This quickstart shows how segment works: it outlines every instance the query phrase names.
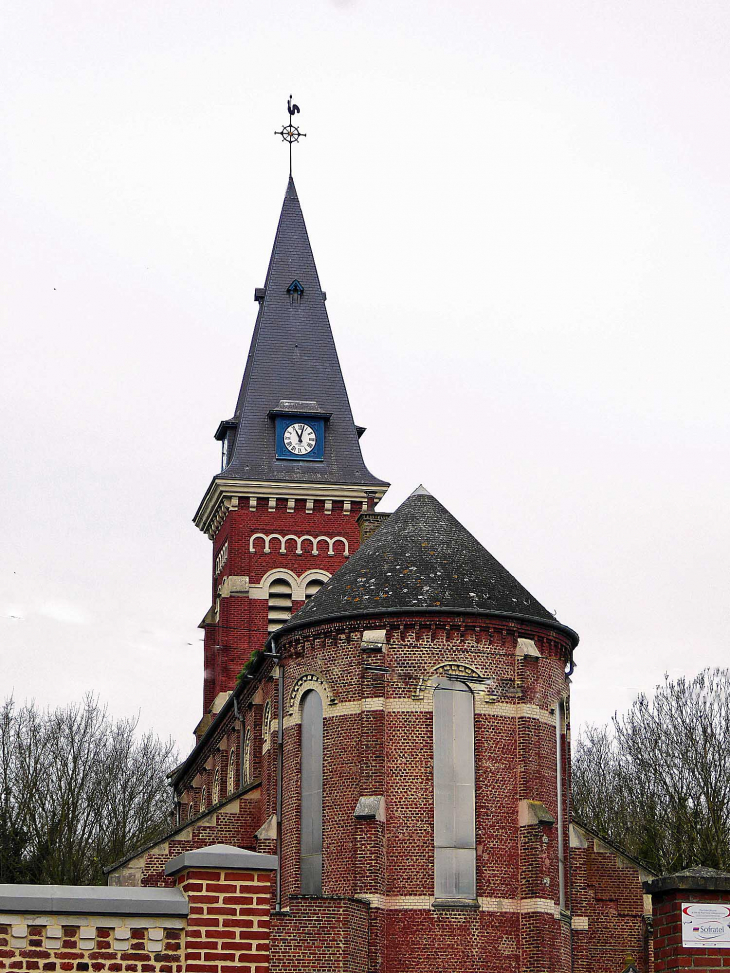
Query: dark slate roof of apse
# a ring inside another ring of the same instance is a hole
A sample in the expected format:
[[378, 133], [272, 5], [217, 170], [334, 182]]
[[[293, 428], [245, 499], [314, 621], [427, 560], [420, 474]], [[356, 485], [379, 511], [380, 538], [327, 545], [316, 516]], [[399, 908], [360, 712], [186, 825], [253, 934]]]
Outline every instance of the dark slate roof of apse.
[[302, 608], [279, 631], [279, 635], [306, 624], [337, 617], [388, 613], [432, 611], [509, 616], [543, 623], [560, 630], [577, 645], [578, 635], [562, 624], [523, 587], [436, 498], [420, 486]]
[[[230, 463], [219, 476], [249, 480], [325, 482], [382, 486], [388, 485], [372, 475], [364, 464], [316, 267], [294, 182], [290, 176], [285, 196], [234, 417], [239, 425]], [[275, 453], [275, 425], [268, 413], [279, 405], [280, 400], [316, 401], [319, 412], [332, 414], [326, 423], [324, 460], [320, 461], [277, 460]], [[296, 278], [305, 290], [298, 301], [293, 301], [287, 290]]]

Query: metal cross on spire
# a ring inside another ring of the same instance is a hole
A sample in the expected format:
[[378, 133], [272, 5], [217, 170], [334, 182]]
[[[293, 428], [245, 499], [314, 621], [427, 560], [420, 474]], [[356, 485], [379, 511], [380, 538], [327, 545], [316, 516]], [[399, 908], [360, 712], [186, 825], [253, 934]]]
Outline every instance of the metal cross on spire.
[[289, 153], [290, 177], [292, 174], [292, 144], [299, 141], [300, 137], [306, 137], [306, 133], [301, 133], [298, 127], [293, 124], [294, 115], [300, 112], [299, 106], [292, 103], [292, 97], [291, 93], [287, 103], [287, 107], [290, 118], [289, 124], [285, 126], [279, 131], [274, 133], [276, 135], [281, 135], [283, 141], [289, 142]]

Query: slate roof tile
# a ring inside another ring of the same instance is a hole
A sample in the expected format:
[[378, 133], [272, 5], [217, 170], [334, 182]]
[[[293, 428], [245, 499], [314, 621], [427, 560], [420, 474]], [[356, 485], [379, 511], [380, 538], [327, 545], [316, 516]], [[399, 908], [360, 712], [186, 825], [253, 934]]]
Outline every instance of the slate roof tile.
[[502, 615], [546, 623], [563, 631], [577, 645], [577, 634], [564, 626], [519, 583], [440, 502], [420, 486], [303, 607], [279, 630], [280, 634], [305, 624], [348, 615], [428, 611]]
[[[369, 472], [363, 460], [320, 283], [294, 182], [290, 176], [283, 205], [234, 417], [238, 429], [229, 464], [219, 476], [249, 480], [321, 482], [388, 486]], [[332, 414], [326, 424], [324, 461], [277, 460], [275, 448], [275, 424], [267, 414], [278, 407], [280, 400], [316, 401], [320, 411]], [[297, 298], [287, 291], [296, 279], [304, 291]]]

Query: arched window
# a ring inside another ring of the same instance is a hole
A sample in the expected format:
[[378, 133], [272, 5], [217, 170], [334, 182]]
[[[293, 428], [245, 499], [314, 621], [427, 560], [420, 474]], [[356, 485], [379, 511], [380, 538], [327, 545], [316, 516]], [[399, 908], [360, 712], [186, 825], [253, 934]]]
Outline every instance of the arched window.
[[207, 789], [204, 785], [201, 791], [200, 809], [201, 813], [206, 810], [207, 802]]
[[220, 769], [216, 768], [213, 779], [212, 790], [212, 804], [214, 805], [218, 803], [220, 798], [220, 777], [219, 770]]
[[292, 609], [292, 586], [286, 579], [276, 578], [270, 583], [268, 591], [268, 632], [275, 631], [291, 617]]
[[323, 825], [322, 810], [323, 773], [323, 710], [321, 697], [316, 691], [310, 690], [303, 696], [301, 714], [301, 825], [300, 848], [300, 884], [302, 894], [322, 895], [322, 870]]
[[447, 679], [439, 679], [433, 695], [434, 793], [435, 898], [476, 898], [476, 893], [474, 719], [473, 696], [469, 687], [463, 682]]
[[315, 594], [316, 594], [325, 583], [325, 580], [320, 578], [313, 578], [306, 583], [305, 588], [305, 601], [307, 601]]
[[194, 801], [191, 797], [190, 803], [188, 805], [188, 811], [187, 815], [189, 821], [195, 816], [195, 810]]
[[248, 783], [251, 779], [252, 775], [251, 768], [251, 731], [250, 727], [245, 731], [243, 754], [243, 764], [242, 768], [243, 778], [243, 784]]
[[229, 752], [229, 757], [227, 779], [227, 794], [230, 795], [235, 790], [235, 772], [236, 750], [234, 747]]
[[262, 724], [262, 738], [265, 742], [269, 739], [271, 716], [271, 705], [270, 701], [266, 701], [263, 709]]

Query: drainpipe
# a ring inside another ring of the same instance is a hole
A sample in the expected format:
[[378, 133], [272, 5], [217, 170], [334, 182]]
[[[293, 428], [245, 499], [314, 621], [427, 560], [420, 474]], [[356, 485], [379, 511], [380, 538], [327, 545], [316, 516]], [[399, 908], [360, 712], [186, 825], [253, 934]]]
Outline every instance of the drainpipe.
[[569, 695], [563, 698], [563, 709], [565, 732], [566, 793], [565, 795], [568, 830], [568, 838], [566, 867], [568, 879], [568, 908], [571, 916], [569, 930], [570, 960], [571, 973], [575, 970], [573, 919], [572, 875], [571, 860], [570, 831], [572, 816], [572, 769], [568, 760], [568, 738], [569, 712]]

